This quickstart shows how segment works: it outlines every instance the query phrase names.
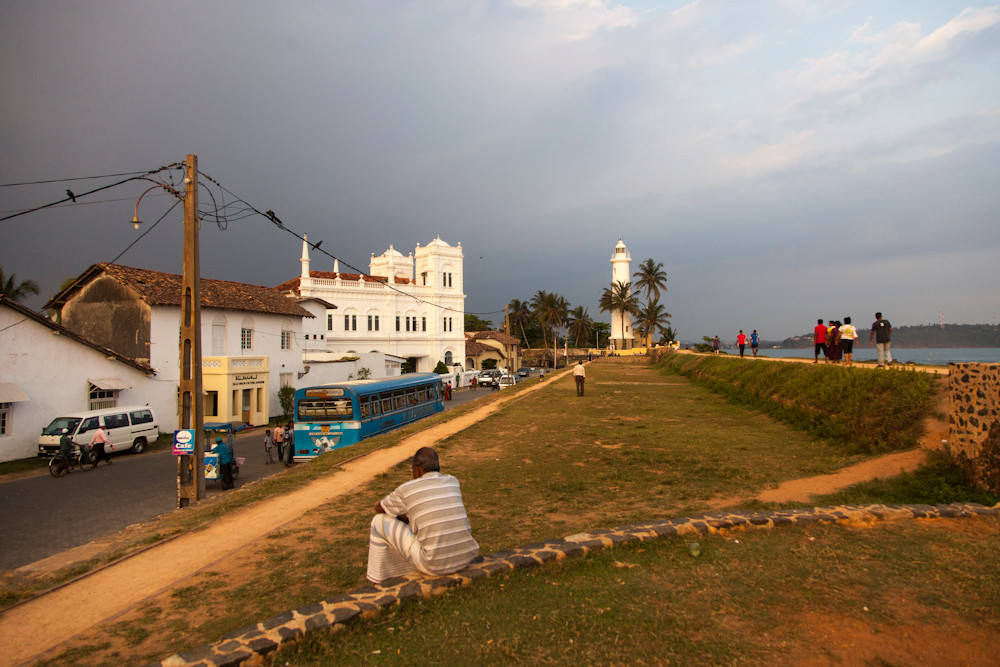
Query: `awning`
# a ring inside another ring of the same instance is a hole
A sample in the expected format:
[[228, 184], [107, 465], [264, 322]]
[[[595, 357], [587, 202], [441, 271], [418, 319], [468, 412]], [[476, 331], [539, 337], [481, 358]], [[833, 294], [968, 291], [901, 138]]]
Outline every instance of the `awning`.
[[13, 383], [0, 383], [0, 403], [8, 403], [29, 401], [29, 398], [17, 384]]
[[88, 381], [94, 386], [101, 390], [116, 390], [131, 389], [131, 386], [124, 381], [118, 378], [88, 378]]

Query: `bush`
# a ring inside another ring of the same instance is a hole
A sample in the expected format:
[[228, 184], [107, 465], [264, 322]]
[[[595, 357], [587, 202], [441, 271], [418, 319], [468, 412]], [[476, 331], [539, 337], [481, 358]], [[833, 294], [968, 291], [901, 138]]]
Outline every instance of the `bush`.
[[284, 415], [287, 416], [291, 415], [294, 409], [294, 397], [295, 389], [288, 385], [284, 385], [279, 389], [278, 394], [280, 404]]
[[449, 370], [443, 361], [439, 361], [433, 371], [438, 374], [448, 374]]

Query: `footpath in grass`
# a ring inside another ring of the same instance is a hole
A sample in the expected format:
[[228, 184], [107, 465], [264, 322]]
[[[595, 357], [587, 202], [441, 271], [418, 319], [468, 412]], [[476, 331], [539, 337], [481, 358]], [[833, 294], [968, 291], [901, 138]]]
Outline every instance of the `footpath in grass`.
[[[587, 396], [578, 398], [568, 377], [507, 406], [438, 446], [444, 470], [460, 478], [474, 533], [485, 553], [592, 529], [702, 512], [713, 497], [749, 497], [781, 481], [829, 472], [862, 459], [742, 407], [675, 376], [662, 374], [647, 366], [604, 363], [588, 366]], [[74, 642], [72, 649], [53, 658], [58, 663], [141, 663], [214, 640], [231, 631], [272, 615], [363, 584], [368, 524], [374, 502], [408, 477], [405, 463], [361, 488], [299, 518], [295, 523], [242, 554], [193, 577], [186, 587], [162, 594], [116, 622]], [[512, 584], [501, 578], [460, 593], [475, 598]], [[543, 568], [538, 572], [554, 579], [541, 590], [558, 589], [560, 567], [596, 567], [585, 564]], [[548, 638], [525, 640], [520, 659], [529, 659]], [[639, 568], [605, 564], [604, 577]], [[628, 631], [626, 617], [617, 617], [609, 631]], [[683, 571], [670, 573], [668, 565], [661, 575], [663, 581], [683, 578]], [[455, 616], [472, 618], [485, 612], [456, 608]], [[669, 597], [671, 586], [652, 587], [656, 597]], [[447, 623], [428, 636], [450, 636]], [[674, 549], [665, 541], [649, 551]], [[607, 558], [622, 558], [615, 550]], [[557, 652], [551, 661], [564, 661]]]

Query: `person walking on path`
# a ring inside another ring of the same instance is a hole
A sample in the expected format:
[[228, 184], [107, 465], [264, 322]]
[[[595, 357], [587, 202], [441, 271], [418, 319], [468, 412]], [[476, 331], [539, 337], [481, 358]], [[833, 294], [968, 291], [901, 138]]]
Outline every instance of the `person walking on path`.
[[110, 455], [105, 449], [105, 445], [110, 445], [111, 443], [107, 436], [106, 432], [103, 426], [99, 424], [98, 428], [91, 440], [90, 445], [96, 456], [98, 462], [102, 457], [109, 466], [112, 463]]
[[814, 340], [815, 346], [814, 363], [818, 363], [818, 358], [821, 350], [826, 358], [827, 356], [827, 328], [824, 324], [823, 319], [818, 319], [816, 327], [814, 329]]
[[218, 454], [219, 460], [219, 464], [223, 490], [230, 490], [234, 488], [232, 472], [233, 456], [229, 448], [221, 438], [216, 438], [215, 444], [211, 450], [212, 453]]
[[472, 535], [458, 480], [452, 476], [440, 473], [439, 457], [433, 448], [421, 447], [412, 459], [412, 479], [402, 484], [376, 504], [370, 530], [367, 579], [377, 584], [416, 571], [430, 575], [451, 574], [464, 568], [478, 556], [479, 546]]
[[751, 348], [753, 356], [756, 357], [758, 352], [759, 344], [759, 336], [756, 329], [750, 334], [751, 344]]
[[584, 389], [586, 374], [585, 368], [583, 365], [582, 361], [579, 361], [577, 366], [573, 369], [573, 374], [576, 386], [577, 396], [584, 396]]
[[269, 464], [274, 463], [273, 451], [275, 443], [270, 430], [266, 430], [264, 438], [265, 458], [265, 464]]
[[737, 345], [738, 343], [740, 357], [743, 359], [744, 355], [747, 337], [742, 330], [740, 330], [737, 339]]
[[844, 324], [840, 326], [841, 346], [842, 344], [846, 366], [852, 366], [853, 352], [853, 347], [858, 338], [857, 329], [851, 323], [851, 317], [845, 317]]
[[718, 336], [715, 336], [715, 337], [712, 343], [714, 354], [718, 355], [720, 351], [720, 344], [721, 342]]
[[871, 347], [873, 338], [874, 338], [878, 361], [878, 367], [891, 366], [892, 360], [890, 346], [892, 327], [888, 320], [883, 319], [881, 311], [875, 314], [876, 319], [871, 328], [869, 343]]

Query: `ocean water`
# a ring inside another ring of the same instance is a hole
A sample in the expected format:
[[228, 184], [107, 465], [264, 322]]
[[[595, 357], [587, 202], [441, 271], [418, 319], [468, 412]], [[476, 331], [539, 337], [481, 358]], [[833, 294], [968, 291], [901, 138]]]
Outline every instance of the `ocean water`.
[[[892, 346], [891, 353], [894, 362], [910, 362], [927, 365], [943, 365], [960, 362], [979, 362], [1000, 363], [1000, 348], [905, 348]], [[758, 356], [781, 358], [795, 357], [814, 358], [814, 348], [788, 349], [759, 349]], [[855, 346], [854, 361], [877, 361], [876, 349], [865, 344]], [[738, 350], [725, 350], [730, 353], [738, 355]], [[746, 351], [746, 356], [751, 356], [749, 345]]]

